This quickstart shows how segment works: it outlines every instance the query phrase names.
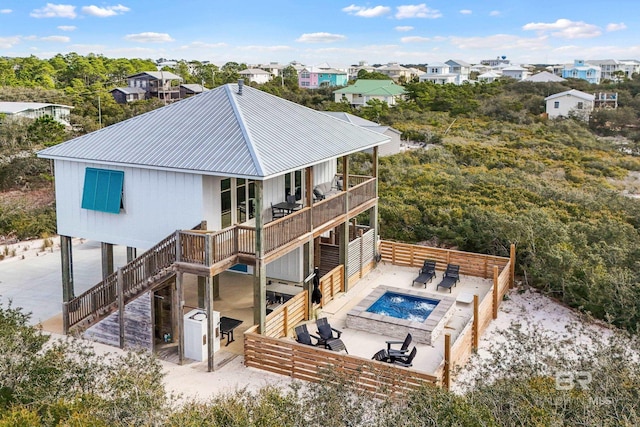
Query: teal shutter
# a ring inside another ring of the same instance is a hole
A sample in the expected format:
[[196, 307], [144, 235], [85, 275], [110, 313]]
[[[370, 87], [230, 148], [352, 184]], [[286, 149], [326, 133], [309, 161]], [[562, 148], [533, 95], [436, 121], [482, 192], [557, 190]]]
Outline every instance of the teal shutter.
[[124, 175], [124, 171], [119, 171], [91, 168], [86, 168], [82, 202], [82, 208], [104, 212], [118, 214], [120, 210], [123, 185]]

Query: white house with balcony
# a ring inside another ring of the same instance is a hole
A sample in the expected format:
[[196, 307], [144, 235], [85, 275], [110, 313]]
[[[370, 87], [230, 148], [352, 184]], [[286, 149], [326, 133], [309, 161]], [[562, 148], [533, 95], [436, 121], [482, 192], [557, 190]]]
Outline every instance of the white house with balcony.
[[595, 96], [578, 90], [574, 89], [551, 95], [545, 98], [546, 106], [546, 112], [549, 118], [570, 117], [575, 117], [585, 121], [589, 119], [590, 114], [594, 107]]
[[239, 74], [240, 76], [250, 82], [258, 84], [263, 84], [268, 82], [272, 79], [273, 75], [269, 72], [261, 69], [255, 68], [251, 68], [240, 71]]
[[70, 126], [70, 114], [73, 107], [65, 105], [48, 103], [28, 102], [0, 102], [0, 114], [4, 114], [8, 117], [21, 117], [35, 119], [45, 116], [50, 116], [56, 121], [66, 126]]
[[447, 64], [439, 62], [435, 62], [427, 65], [427, 72], [419, 75], [419, 81], [422, 82], [426, 81], [431, 82], [435, 84], [445, 84], [449, 83], [454, 84], [459, 84], [458, 79], [460, 75], [450, 72], [450, 66]]

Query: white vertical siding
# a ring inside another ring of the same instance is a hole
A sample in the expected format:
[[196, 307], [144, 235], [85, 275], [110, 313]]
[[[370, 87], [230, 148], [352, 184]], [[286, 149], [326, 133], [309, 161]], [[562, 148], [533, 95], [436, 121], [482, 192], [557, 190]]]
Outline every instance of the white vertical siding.
[[[204, 218], [202, 180], [200, 175], [122, 167], [115, 167], [86, 163], [55, 160], [57, 222], [59, 234], [145, 249], [150, 247], [177, 229], [192, 228]], [[124, 210], [117, 214], [81, 209], [84, 178], [86, 167], [91, 167], [124, 171]]]
[[337, 172], [337, 164], [336, 160], [332, 159], [332, 160], [313, 166], [314, 186], [323, 183], [332, 182]]
[[300, 282], [304, 279], [302, 270], [303, 264], [303, 253], [302, 248], [298, 248], [266, 265], [267, 277], [282, 280], [296, 282]]

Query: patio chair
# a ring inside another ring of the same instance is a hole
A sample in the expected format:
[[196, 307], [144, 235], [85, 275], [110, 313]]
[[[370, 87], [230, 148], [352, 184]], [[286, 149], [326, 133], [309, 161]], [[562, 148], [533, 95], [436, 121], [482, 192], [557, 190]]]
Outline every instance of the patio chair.
[[428, 282], [431, 282], [436, 275], [435, 268], [436, 270], [436, 262], [431, 260], [425, 260], [422, 267], [419, 271], [419, 276], [413, 280], [412, 286], [417, 283], [422, 285], [426, 288]]
[[[327, 349], [337, 351], [344, 350], [348, 355], [348, 352], [344, 343], [340, 338], [342, 333], [341, 331], [330, 326], [328, 319], [325, 317], [316, 320], [316, 325], [318, 329], [318, 334], [320, 338], [317, 345], [323, 345]], [[336, 335], [333, 335], [335, 331]]]
[[398, 365], [406, 367], [411, 367], [414, 359], [417, 353], [417, 348], [414, 346], [410, 353], [408, 355], [397, 357], [392, 357], [392, 363]]
[[287, 212], [283, 209], [277, 208], [273, 206], [273, 203], [271, 203], [272, 220], [273, 220], [285, 217]]
[[441, 287], [447, 289], [451, 292], [451, 288], [456, 285], [459, 280], [459, 272], [460, 266], [458, 265], [449, 264], [443, 275], [441, 282], [436, 286], [436, 291]]
[[[405, 355], [409, 351], [408, 348], [412, 341], [412, 335], [408, 332], [404, 340], [405, 341], [386, 341], [387, 347], [387, 353], [391, 356], [401, 356]], [[401, 344], [401, 347], [398, 349], [393, 349], [391, 346], [395, 344]]]
[[[319, 344], [320, 338], [316, 336], [309, 333], [306, 324], [302, 324], [295, 327], [295, 333], [297, 342], [302, 344], [315, 346]], [[311, 338], [316, 338], [316, 343], [314, 344]]]
[[390, 363], [391, 359], [386, 349], [381, 349], [373, 355], [372, 360], [373, 360]]

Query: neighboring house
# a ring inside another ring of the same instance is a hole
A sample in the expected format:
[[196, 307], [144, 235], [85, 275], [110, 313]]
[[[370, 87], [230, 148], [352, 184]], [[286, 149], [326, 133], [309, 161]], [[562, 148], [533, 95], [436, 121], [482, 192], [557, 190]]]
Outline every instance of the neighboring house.
[[[182, 78], [168, 71], [149, 71], [135, 74], [127, 77], [128, 88], [138, 88], [145, 91], [145, 99], [156, 98], [166, 101], [172, 101], [180, 99], [180, 93], [179, 82], [182, 81]], [[112, 91], [114, 98], [123, 92]], [[122, 103], [127, 102], [122, 100]], [[119, 103], [118, 99], [115, 100]]]
[[205, 87], [200, 84], [180, 84], [180, 98], [182, 99], [186, 98], [190, 96], [196, 95], [209, 90], [209, 89]]
[[495, 59], [491, 59], [481, 60], [480, 64], [483, 65], [490, 67], [495, 67], [503, 65], [507, 65], [506, 66], [510, 65], [510, 60], [506, 59], [506, 57], [498, 57]]
[[370, 73], [376, 71], [376, 67], [372, 66], [371, 66], [365, 61], [359, 61], [358, 65], [352, 65], [348, 70], [348, 75], [350, 80], [356, 80], [358, 77], [358, 73], [362, 70], [364, 70]]
[[502, 69], [502, 76], [512, 78], [519, 81], [526, 79], [530, 75], [529, 71], [525, 68], [517, 65], [511, 65]]
[[437, 84], [445, 84], [449, 83], [454, 84], [459, 84], [458, 79], [459, 75], [454, 73], [450, 73], [450, 66], [447, 64], [439, 62], [435, 62], [427, 65], [427, 72], [419, 75], [419, 82], [428, 81]]
[[546, 105], [546, 112], [550, 118], [564, 117], [568, 117], [572, 116], [587, 121], [591, 112], [594, 108], [594, 95], [573, 89], [545, 97]]
[[563, 82], [567, 80], [558, 76], [547, 71], [543, 71], [538, 73], [537, 73], [527, 77], [521, 81], [532, 82], [542, 83], [557, 82]]
[[401, 140], [401, 132], [389, 126], [382, 125], [345, 112], [324, 112], [324, 113], [344, 121], [348, 122], [369, 130], [380, 133], [390, 138], [390, 142], [379, 147], [379, 156], [384, 156], [396, 154], [400, 152]]
[[413, 77], [414, 73], [411, 69], [402, 66], [397, 63], [389, 63], [386, 65], [378, 67], [375, 71], [386, 75], [392, 79], [396, 82], [400, 80], [409, 81]]
[[3, 114], [9, 117], [22, 117], [36, 119], [45, 116], [49, 116], [58, 122], [66, 126], [71, 126], [70, 119], [70, 113], [73, 107], [65, 105], [48, 103], [28, 102], [0, 102], [0, 114]]
[[299, 87], [311, 89], [315, 89], [321, 87], [329, 87], [344, 86], [348, 84], [348, 76], [346, 72], [329, 67], [327, 63], [323, 65], [303, 68], [298, 74], [298, 81]]
[[397, 84], [392, 80], [371, 80], [359, 79], [353, 84], [337, 90], [333, 92], [335, 97], [335, 102], [340, 102], [344, 99], [353, 106], [359, 106], [366, 105], [369, 100], [375, 99], [386, 102], [390, 106], [395, 105], [397, 100], [403, 98], [406, 90], [401, 86]]
[[[254, 289], [248, 299], [253, 301], [254, 323], [265, 332], [267, 307], [266, 286], [272, 280], [307, 286], [316, 265], [325, 273], [339, 267], [345, 271], [340, 280], [345, 291], [359, 279], [364, 263], [368, 269], [375, 267], [378, 227], [376, 219], [378, 149], [391, 138], [245, 85], [241, 81], [214, 89], [40, 151], [39, 157], [54, 160], [57, 228], [61, 240], [64, 330], [81, 329], [99, 341], [155, 349], [154, 329], [162, 316], [155, 296], [172, 295], [164, 300], [173, 315], [164, 317], [179, 344], [177, 349], [184, 349], [184, 281], [198, 279], [206, 315], [206, 341], [209, 346], [209, 370], [213, 369], [214, 338], [220, 334], [213, 315], [213, 295], [220, 290], [219, 275], [234, 266], [252, 267]], [[72, 236], [102, 242], [103, 281], [87, 292], [74, 296]], [[351, 176], [347, 170], [337, 176], [338, 164], [347, 165], [350, 154], [373, 150], [370, 172]], [[349, 243], [357, 238], [355, 219], [363, 213], [372, 219], [366, 222], [370, 241], [360, 243], [357, 259]], [[285, 204], [286, 195], [295, 193], [299, 206], [288, 215], [276, 220], [275, 204]], [[129, 263], [114, 272], [113, 245], [126, 246]], [[323, 186], [336, 192], [322, 200], [314, 200], [314, 187]], [[136, 259], [136, 251], [148, 250]], [[198, 232], [188, 231], [200, 223]]]
[[588, 60], [587, 63], [595, 66], [599, 66], [601, 70], [601, 79], [606, 79], [614, 81], [618, 81], [622, 78], [631, 78], [635, 74], [640, 73], [640, 63], [636, 60], [624, 60], [606, 59], [604, 60]]
[[450, 72], [458, 75], [457, 84], [461, 84], [462, 83], [469, 80], [470, 73], [472, 68], [471, 64], [461, 60], [453, 60], [453, 59], [445, 62], [450, 68]]
[[269, 82], [273, 77], [271, 73], [267, 71], [261, 69], [255, 68], [249, 68], [251, 69], [246, 69], [239, 72], [240, 76], [250, 82], [258, 84], [263, 84]]
[[563, 69], [562, 73], [562, 77], [566, 79], [568, 78], [572, 78], [585, 80], [593, 84], [599, 84], [601, 79], [601, 70], [600, 66], [588, 64], [583, 61], [585, 60], [575, 60], [573, 65], [566, 65]]
[[288, 66], [286, 66], [282, 65], [277, 62], [271, 62], [268, 64], [262, 64], [252, 68], [258, 68], [268, 72], [274, 77], [277, 77], [281, 75], [283, 70]]
[[479, 75], [478, 75], [477, 79], [479, 82], [490, 83], [498, 79], [503, 76], [499, 73], [494, 71], [488, 71]]
[[145, 100], [147, 96], [147, 92], [145, 89], [138, 87], [121, 87], [110, 90], [110, 92], [116, 102], [120, 104], [142, 100]]

